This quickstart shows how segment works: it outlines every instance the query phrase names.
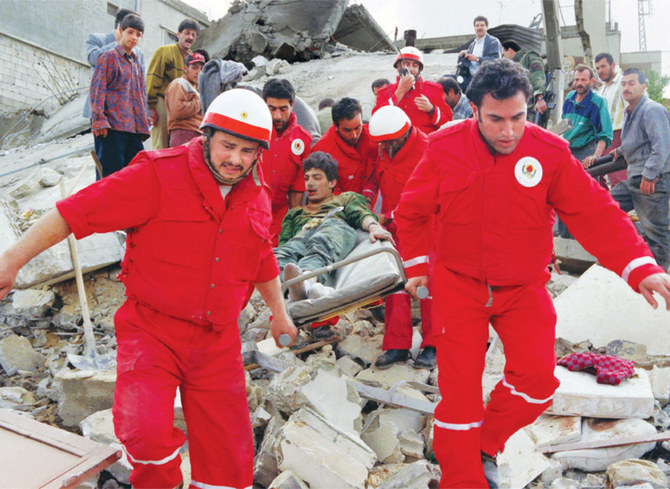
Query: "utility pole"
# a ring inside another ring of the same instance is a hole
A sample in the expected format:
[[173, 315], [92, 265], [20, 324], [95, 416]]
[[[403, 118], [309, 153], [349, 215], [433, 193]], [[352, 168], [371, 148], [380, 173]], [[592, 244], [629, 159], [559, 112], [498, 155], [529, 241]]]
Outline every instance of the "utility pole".
[[556, 0], [542, 0], [542, 5], [546, 40], [547, 62], [547, 68], [552, 77], [551, 83], [549, 89], [554, 91], [556, 106], [551, 112], [549, 126], [557, 123], [562, 117], [562, 109], [564, 98], [565, 75], [562, 69], [562, 56], [558, 6]]

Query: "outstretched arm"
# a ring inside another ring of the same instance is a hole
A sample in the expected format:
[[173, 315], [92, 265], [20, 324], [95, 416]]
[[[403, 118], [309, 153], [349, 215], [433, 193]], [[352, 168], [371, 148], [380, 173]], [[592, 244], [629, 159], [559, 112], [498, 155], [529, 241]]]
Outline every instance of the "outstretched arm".
[[0, 256], [0, 298], [6, 296], [12, 288], [19, 270], [34, 257], [43, 251], [66, 238], [71, 231], [67, 223], [57, 209], [53, 209], [42, 217], [12, 246]]
[[640, 281], [639, 288], [640, 292], [651, 306], [655, 309], [658, 307], [658, 303], [653, 296], [653, 292], [656, 292], [664, 298], [666, 303], [666, 309], [670, 312], [670, 276], [666, 273], [656, 273], [646, 277]]

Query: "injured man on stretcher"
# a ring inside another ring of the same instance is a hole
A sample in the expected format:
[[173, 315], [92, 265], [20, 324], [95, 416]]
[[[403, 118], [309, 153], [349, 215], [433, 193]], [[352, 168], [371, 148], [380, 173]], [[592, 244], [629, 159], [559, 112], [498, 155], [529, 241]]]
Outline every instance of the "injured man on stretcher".
[[[314, 152], [302, 162], [307, 196], [306, 206], [291, 208], [283, 219], [279, 239], [279, 245], [274, 252], [282, 272], [282, 278], [284, 282], [344, 259], [356, 246], [358, 228], [369, 232], [369, 241], [374, 242], [378, 239], [393, 242], [391, 234], [378, 223], [377, 216], [367, 207], [365, 197], [354, 192], [346, 192], [334, 196], [338, 175], [337, 163], [329, 154], [322, 152]], [[333, 289], [324, 285], [326, 273], [289, 286], [289, 301], [297, 301], [307, 299], [315, 299], [330, 293]]]

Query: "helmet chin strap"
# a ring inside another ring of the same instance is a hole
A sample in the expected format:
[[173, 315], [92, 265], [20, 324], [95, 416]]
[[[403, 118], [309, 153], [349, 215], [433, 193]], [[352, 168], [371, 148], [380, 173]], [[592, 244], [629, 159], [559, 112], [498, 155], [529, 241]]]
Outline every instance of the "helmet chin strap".
[[214, 167], [211, 162], [210, 156], [209, 139], [207, 135], [204, 135], [202, 140], [204, 160], [214, 179], [221, 185], [233, 185], [243, 180], [251, 171], [255, 183], [258, 187], [260, 185], [260, 181], [258, 175], [256, 167], [259, 160], [260, 149], [256, 157], [248, 169], [243, 174], [236, 178], [231, 179], [223, 177]]

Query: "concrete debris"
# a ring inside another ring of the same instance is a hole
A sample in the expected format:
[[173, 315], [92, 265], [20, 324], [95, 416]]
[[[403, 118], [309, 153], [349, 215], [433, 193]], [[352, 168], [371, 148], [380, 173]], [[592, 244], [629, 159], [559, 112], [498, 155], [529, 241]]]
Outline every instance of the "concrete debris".
[[670, 400], [670, 367], [660, 367], [654, 366], [652, 370], [648, 372], [649, 377], [653, 393], [656, 400], [660, 402], [661, 406], [665, 406]]
[[525, 428], [527, 432], [538, 446], [545, 445], [551, 445], [579, 441], [581, 437], [581, 417], [577, 416], [555, 416], [543, 414], [533, 423]]
[[394, 474], [383, 480], [377, 487], [377, 489], [423, 489], [431, 487], [437, 487], [441, 476], [441, 472], [438, 466], [425, 460], [420, 460], [408, 465], [406, 465]]
[[608, 355], [612, 355], [616, 356], [639, 363], [645, 361], [647, 358], [647, 347], [643, 344], [636, 343], [624, 340], [613, 340], [606, 345], [605, 352]]
[[343, 372], [352, 377], [355, 377], [363, 368], [362, 366], [351, 358], [347, 356], [342, 356], [336, 361], [337, 365], [341, 368]]
[[583, 273], [598, 261], [597, 259], [583, 248], [579, 242], [574, 239], [570, 239], [554, 237], [554, 250], [557, 262], [561, 271], [567, 271], [577, 273]]
[[422, 435], [412, 430], [404, 430], [398, 436], [400, 450], [405, 457], [405, 461], [416, 461], [424, 457], [425, 444]]
[[379, 335], [373, 336], [354, 334], [348, 336], [341, 342], [337, 346], [337, 351], [340, 356], [346, 356], [361, 364], [365, 367], [369, 367], [374, 362], [381, 353], [382, 338]]
[[610, 487], [631, 486], [645, 483], [649, 484], [654, 488], [663, 488], [668, 487], [668, 482], [666, 476], [663, 472], [655, 463], [645, 460], [635, 459], [637, 460], [624, 460], [613, 464], [608, 467], [606, 472], [609, 481]]
[[308, 400], [304, 395], [302, 391], [303, 386], [312, 381], [312, 368], [304, 366], [290, 367], [273, 377], [268, 387], [267, 394], [267, 401], [274, 405], [278, 410], [285, 414], [290, 415], [302, 407], [308, 404]]
[[28, 391], [22, 387], [16, 386], [12, 387], [0, 387], [0, 409], [12, 409], [25, 411], [27, 407], [31, 410], [36, 401], [35, 397]]
[[254, 463], [254, 481], [265, 487], [270, 487], [271, 482], [277, 477], [280, 472], [276, 456], [275, 447], [279, 442], [279, 438], [282, 428], [285, 423], [284, 419], [279, 415], [271, 418], [265, 430], [264, 436], [255, 456]]
[[12, 297], [12, 305], [16, 314], [23, 315], [34, 318], [40, 318], [45, 316], [47, 312], [51, 311], [55, 301], [56, 297], [53, 291], [49, 290], [26, 289], [15, 291]]
[[[553, 454], [553, 458], [561, 462], [565, 468], [578, 469], [587, 472], [605, 471], [610, 464], [629, 458], [638, 458], [656, 447], [654, 442], [646, 443], [590, 449], [572, 450]], [[654, 426], [641, 419], [609, 420], [583, 419], [581, 441], [589, 441], [613, 439], [639, 435], [649, 435], [657, 433]]]
[[47, 167], [41, 169], [41, 173], [39, 176], [39, 184], [43, 187], [52, 187], [57, 185], [62, 179], [62, 175], [55, 171]]
[[398, 428], [391, 422], [375, 419], [368, 429], [361, 435], [361, 439], [374, 451], [378, 459], [383, 463], [401, 463], [406, 459], [400, 449], [400, 443], [398, 437]]
[[532, 439], [526, 433], [524, 429], [517, 432], [506, 442], [504, 451], [498, 455], [497, 460], [503, 487], [510, 488], [519, 488], [524, 487], [545, 471], [550, 465], [548, 459], [541, 453], [537, 449]]
[[562, 270], [560, 274], [552, 271], [550, 281], [546, 285], [548, 290], [554, 299], [557, 297], [565, 290], [576, 281], [578, 280], [578, 277], [570, 275], [563, 271]]
[[113, 398], [116, 375], [116, 371], [79, 371], [63, 369], [56, 376], [54, 382], [59, 393], [58, 406], [58, 414], [61, 418], [64, 426], [69, 427], [75, 427], [88, 416], [98, 411], [112, 407]]
[[272, 481], [268, 489], [310, 489], [292, 470], [288, 470], [283, 472]]
[[29, 340], [25, 337], [12, 334], [4, 339], [0, 340], [0, 364], [7, 375], [11, 376], [20, 371], [26, 371], [30, 372], [45, 365], [46, 360], [44, 356], [34, 350]]
[[563, 478], [562, 477], [564, 469], [562, 464], [558, 461], [552, 458], [548, 458], [548, 467], [541, 473], [540, 479], [545, 486], [553, 483], [555, 480]]
[[331, 489], [335, 487], [345, 489], [364, 489], [369, 471], [377, 460], [375, 453], [358, 438], [340, 430], [308, 407], [304, 407], [292, 415], [280, 431], [276, 447], [279, 470], [292, 470], [313, 489]]
[[555, 375], [561, 384], [554, 394], [552, 405], [548, 408], [547, 412], [554, 415], [583, 416], [602, 418], [647, 418], [651, 416], [654, 406], [654, 398], [649, 378], [645, 370], [636, 369], [633, 377], [624, 381], [617, 386], [597, 383], [594, 375], [586, 372], [578, 371], [570, 371], [566, 368], [557, 365]]
[[568, 478], [558, 478], [553, 481], [549, 487], [549, 489], [580, 489], [580, 485], [578, 482]]
[[636, 293], [617, 275], [597, 265], [594, 265], [554, 301], [558, 317], [556, 331], [556, 336], [575, 343], [585, 340], [589, 341], [596, 347], [603, 347], [613, 340], [625, 340], [645, 345], [649, 355], [666, 355], [670, 348], [670, 312], [661, 307], [656, 310], [652, 309], [641, 295]]
[[355, 378], [359, 381], [369, 385], [389, 389], [399, 383], [403, 382], [412, 381], [425, 384], [428, 380], [431, 371], [424, 369], [416, 369], [406, 364], [394, 364], [392, 367], [382, 370], [371, 368], [364, 370], [357, 374]]

